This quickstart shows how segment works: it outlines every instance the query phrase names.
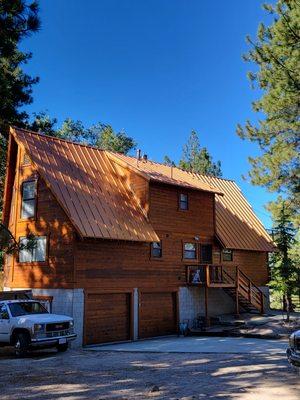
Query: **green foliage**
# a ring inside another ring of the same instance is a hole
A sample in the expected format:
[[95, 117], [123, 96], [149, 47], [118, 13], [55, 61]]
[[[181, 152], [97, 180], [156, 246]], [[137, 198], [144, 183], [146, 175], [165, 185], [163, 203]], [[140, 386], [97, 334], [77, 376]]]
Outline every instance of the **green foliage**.
[[273, 234], [273, 238], [277, 246], [278, 251], [272, 254], [270, 262], [271, 276], [270, 286], [276, 294], [280, 294], [287, 299], [290, 299], [295, 290], [298, 288], [300, 274], [299, 253], [300, 243], [297, 237], [297, 232], [292, 222], [293, 211], [288, 203], [280, 198], [277, 202], [272, 204], [271, 208], [274, 220]]
[[262, 93], [261, 97], [253, 103], [253, 110], [263, 116], [256, 125], [248, 121], [244, 126], [238, 125], [237, 132], [240, 137], [257, 143], [261, 151], [260, 155], [249, 159], [252, 166], [250, 176], [253, 184], [265, 186], [271, 191], [283, 191], [290, 200], [291, 208], [294, 215], [299, 216], [300, 196], [300, 159], [299, 155], [300, 145], [300, 103], [299, 99], [300, 81], [300, 0], [278, 0], [276, 5], [265, 5], [264, 7], [267, 12], [274, 16], [271, 26], [259, 25], [256, 41], [246, 38], [252, 49], [244, 56], [245, 60], [257, 65], [257, 70], [248, 74], [253, 86], [258, 88]]
[[105, 150], [109, 150], [126, 154], [131, 150], [135, 148], [136, 144], [134, 140], [130, 137], [128, 137], [124, 131], [119, 132], [115, 132], [111, 126], [100, 123], [95, 124], [90, 127], [86, 128], [80, 120], [73, 120], [70, 118], [66, 118], [62, 123], [61, 127], [57, 128], [57, 118], [52, 118], [45, 112], [41, 112], [37, 114], [34, 114], [35, 118], [31, 124], [27, 124], [28, 128], [34, 131], [40, 132], [44, 134], [79, 143], [82, 143], [95, 146]]
[[175, 162], [170, 159], [166, 154], [164, 157], [164, 159], [163, 164], [170, 167], [174, 167], [176, 166]]
[[179, 167], [187, 171], [202, 174], [206, 174], [218, 177], [222, 177], [221, 166], [220, 160], [214, 163], [211, 156], [208, 151], [205, 147], [201, 148], [197, 132], [193, 130], [190, 135], [187, 144], [184, 145], [182, 158], [179, 163]]
[[38, 4], [34, 1], [29, 3], [24, 0], [1, 0], [0, 3], [0, 103], [0, 216], [1, 218], [6, 161], [6, 156], [8, 129], [9, 125], [24, 125], [28, 116], [26, 112], [20, 110], [21, 106], [32, 103], [32, 87], [38, 80], [38, 78], [33, 78], [23, 72], [22, 65], [26, 64], [31, 58], [31, 53], [22, 52], [19, 48], [20, 41], [39, 29], [40, 23], [38, 16]]
[[96, 146], [106, 150], [109, 150], [125, 154], [136, 147], [135, 141], [130, 137], [128, 137], [124, 131], [118, 132], [116, 133], [110, 125], [98, 124], [91, 127], [90, 130], [90, 136], [96, 138], [95, 144]]
[[38, 78], [33, 78], [23, 72], [21, 67], [29, 61], [32, 55], [29, 53], [23, 52], [19, 50], [19, 45], [22, 39], [28, 36], [39, 29], [40, 23], [38, 16], [38, 5], [35, 1], [28, 4], [25, 0], [1, 0], [0, 6], [0, 92], [1, 101], [0, 103], [0, 133], [7, 136], [7, 129], [9, 125], [20, 124], [24, 123], [28, 116], [24, 111], [20, 111], [20, 107], [32, 102], [32, 85], [38, 82]]

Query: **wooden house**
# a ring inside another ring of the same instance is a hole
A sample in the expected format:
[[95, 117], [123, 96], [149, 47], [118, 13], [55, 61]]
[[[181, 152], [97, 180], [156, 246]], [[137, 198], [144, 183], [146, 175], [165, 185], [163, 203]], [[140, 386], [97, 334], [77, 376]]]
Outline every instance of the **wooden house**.
[[262, 313], [268, 303], [268, 253], [274, 250], [274, 244], [236, 184], [230, 180], [190, 173], [150, 161], [146, 158], [135, 158], [39, 134], [14, 127], [10, 132], [4, 201], [3, 222], [21, 243], [26, 243], [28, 234], [35, 234], [37, 244], [33, 250], [21, 250], [18, 255], [5, 257], [5, 290], [32, 289], [34, 296], [48, 302], [54, 312], [69, 314], [75, 319], [79, 345], [136, 339], [176, 333], [179, 321], [188, 320], [191, 325], [198, 315], [210, 316], [255, 309]]

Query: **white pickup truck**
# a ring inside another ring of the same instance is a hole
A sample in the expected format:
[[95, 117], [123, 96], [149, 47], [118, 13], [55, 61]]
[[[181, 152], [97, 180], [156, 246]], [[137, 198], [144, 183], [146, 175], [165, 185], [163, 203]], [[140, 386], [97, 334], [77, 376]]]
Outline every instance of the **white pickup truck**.
[[0, 346], [14, 346], [16, 355], [20, 357], [25, 356], [28, 351], [33, 348], [50, 347], [56, 347], [58, 351], [66, 351], [68, 347], [68, 343], [76, 338], [74, 331], [74, 323], [72, 318], [64, 315], [58, 315], [49, 313], [43, 305], [39, 301], [27, 299], [23, 300], [18, 299], [16, 300], [0, 300]]

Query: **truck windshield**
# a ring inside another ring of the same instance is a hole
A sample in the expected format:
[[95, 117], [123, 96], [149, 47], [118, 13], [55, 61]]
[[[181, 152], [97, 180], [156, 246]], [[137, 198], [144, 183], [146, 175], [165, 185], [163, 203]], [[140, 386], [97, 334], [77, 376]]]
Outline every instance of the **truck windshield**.
[[37, 302], [21, 302], [17, 303], [12, 303], [8, 305], [11, 313], [13, 317], [23, 316], [24, 315], [37, 314], [41, 314], [48, 313], [48, 311], [43, 307], [41, 303]]

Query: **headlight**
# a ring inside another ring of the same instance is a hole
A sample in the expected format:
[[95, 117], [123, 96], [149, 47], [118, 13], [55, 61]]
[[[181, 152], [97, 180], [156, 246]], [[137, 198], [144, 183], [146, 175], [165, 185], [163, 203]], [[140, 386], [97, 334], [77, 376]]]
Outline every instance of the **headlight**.
[[34, 331], [37, 332], [43, 332], [44, 330], [45, 325], [43, 324], [34, 324]]
[[295, 345], [295, 334], [292, 334], [289, 338], [289, 345], [291, 349], [294, 349]]
[[74, 322], [72, 319], [69, 323], [69, 327], [72, 328], [74, 327]]

